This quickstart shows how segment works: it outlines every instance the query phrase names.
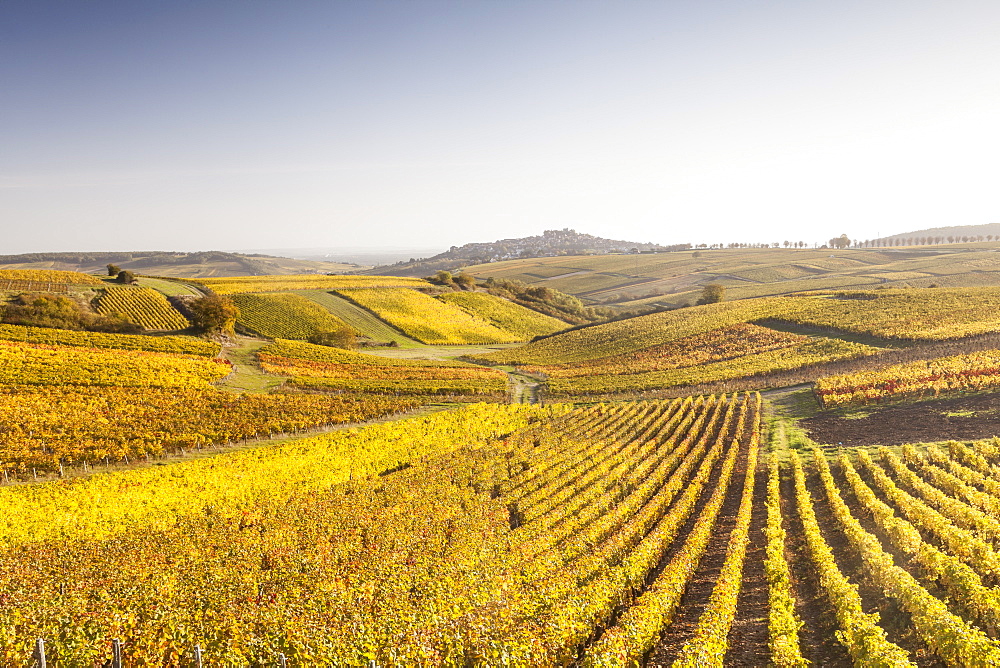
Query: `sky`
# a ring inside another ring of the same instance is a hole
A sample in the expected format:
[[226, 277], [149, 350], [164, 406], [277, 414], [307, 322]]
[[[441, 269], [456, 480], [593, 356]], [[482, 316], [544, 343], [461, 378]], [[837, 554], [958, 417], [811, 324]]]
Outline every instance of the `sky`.
[[269, 248], [430, 248], [529, 235], [566, 227], [610, 238], [663, 243], [823, 241], [843, 233], [861, 239], [935, 226], [999, 222], [1000, 122], [1000, 2], [963, 0], [688, 0], [212, 1], [0, 0], [0, 253], [87, 250], [189, 250]]

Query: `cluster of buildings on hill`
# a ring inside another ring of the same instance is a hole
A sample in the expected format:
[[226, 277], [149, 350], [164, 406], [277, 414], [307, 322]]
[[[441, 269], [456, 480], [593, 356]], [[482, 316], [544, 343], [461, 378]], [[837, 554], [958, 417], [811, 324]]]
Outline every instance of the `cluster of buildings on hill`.
[[447, 251], [428, 260], [460, 258], [472, 264], [528, 257], [545, 257], [582, 254], [661, 252], [691, 248], [690, 244], [681, 244], [670, 246], [664, 246], [653, 243], [643, 243], [606, 239], [592, 235], [579, 233], [569, 228], [558, 230], [547, 230], [541, 235], [482, 243], [473, 243], [452, 247]]

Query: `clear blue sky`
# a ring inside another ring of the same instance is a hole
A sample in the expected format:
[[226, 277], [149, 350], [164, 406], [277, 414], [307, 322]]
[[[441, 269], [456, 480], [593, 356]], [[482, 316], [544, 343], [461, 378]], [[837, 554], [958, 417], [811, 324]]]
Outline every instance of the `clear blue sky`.
[[0, 216], [5, 252], [60, 250], [447, 246], [567, 227], [602, 236], [656, 242], [823, 240], [842, 233], [863, 238], [937, 225], [999, 222], [996, 193], [1000, 167], [1000, 2], [955, 0], [619, 1], [312, 2], [278, 1], [189, 2], [0, 1]]

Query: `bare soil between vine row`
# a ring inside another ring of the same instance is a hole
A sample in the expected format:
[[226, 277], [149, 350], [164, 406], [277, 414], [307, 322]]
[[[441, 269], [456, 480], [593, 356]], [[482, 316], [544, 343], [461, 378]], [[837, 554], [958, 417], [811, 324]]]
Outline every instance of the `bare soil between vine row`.
[[850, 446], [893, 445], [950, 440], [971, 440], [989, 438], [1000, 434], [1000, 394], [980, 394], [972, 396], [927, 401], [891, 406], [873, 406], [862, 409], [868, 416], [849, 418], [833, 413], [819, 415], [801, 420], [798, 424], [807, 431], [812, 439], [821, 444]]

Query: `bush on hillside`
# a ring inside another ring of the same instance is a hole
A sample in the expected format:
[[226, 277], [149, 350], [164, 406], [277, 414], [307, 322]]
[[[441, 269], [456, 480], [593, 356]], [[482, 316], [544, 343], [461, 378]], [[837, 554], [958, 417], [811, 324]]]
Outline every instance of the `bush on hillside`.
[[83, 304], [67, 296], [59, 295], [31, 293], [19, 295], [4, 307], [2, 323], [16, 325], [114, 333], [138, 333], [141, 328], [118, 317], [97, 315], [87, 310]]
[[473, 290], [476, 285], [476, 280], [474, 276], [465, 272], [461, 272], [453, 277], [453, 283], [463, 290]]
[[517, 280], [501, 279], [490, 277], [482, 284], [488, 293], [505, 298], [526, 307], [572, 324], [583, 324], [603, 320], [604, 316], [601, 312], [585, 306], [578, 298], [544, 286], [533, 286]]
[[434, 275], [426, 277], [424, 280], [432, 284], [441, 286], [454, 288], [455, 286], [454, 280], [451, 272], [444, 270], [439, 270]]
[[192, 323], [200, 332], [208, 334], [222, 334], [233, 335], [235, 323], [239, 315], [239, 310], [230, 298], [216, 294], [212, 294], [189, 302], [188, 306], [190, 310]]
[[352, 350], [356, 347], [357, 343], [354, 332], [349, 328], [346, 327], [335, 330], [317, 332], [309, 336], [307, 340], [309, 343], [348, 350]]
[[712, 283], [704, 286], [702, 292], [702, 296], [697, 302], [698, 305], [710, 304], [722, 302], [725, 294], [725, 287], [724, 285]]
[[138, 282], [136, 275], [132, 272], [127, 270], [121, 270], [117, 275], [117, 282], [128, 285], [135, 284]]

